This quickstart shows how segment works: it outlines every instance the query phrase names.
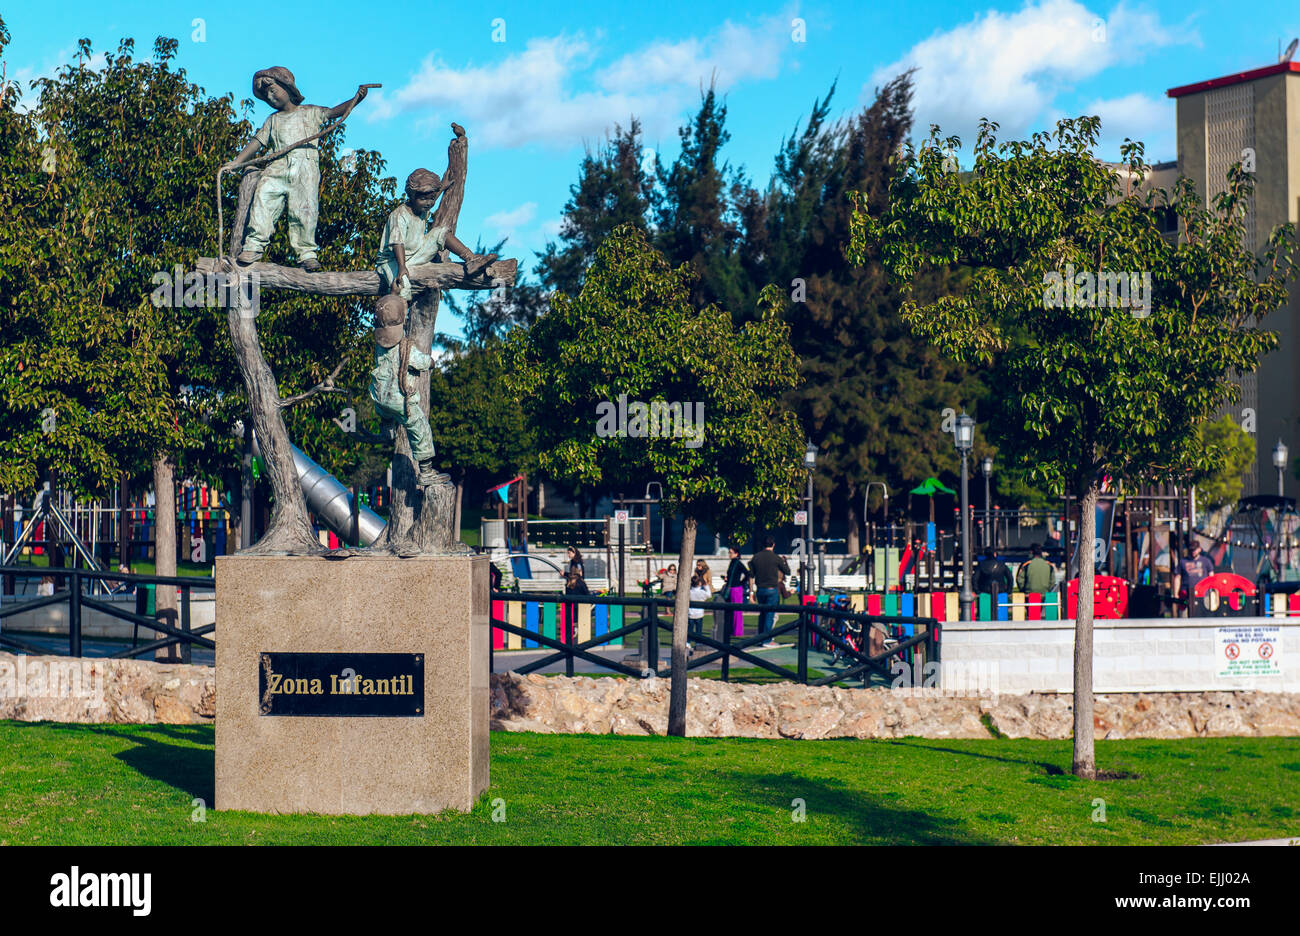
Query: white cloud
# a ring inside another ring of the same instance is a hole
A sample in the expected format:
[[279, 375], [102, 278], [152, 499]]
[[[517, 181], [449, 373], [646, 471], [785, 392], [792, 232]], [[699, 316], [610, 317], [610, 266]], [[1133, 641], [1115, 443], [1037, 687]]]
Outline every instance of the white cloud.
[[1093, 100], [1084, 106], [1080, 113], [1100, 116], [1101, 123], [1098, 155], [1105, 159], [1119, 161], [1120, 147], [1126, 137], [1145, 144], [1145, 158], [1148, 163], [1176, 159], [1174, 138], [1176, 119], [1176, 104], [1168, 98], [1159, 98], [1139, 93], [1133, 93], [1118, 98]]
[[876, 70], [861, 95], [865, 104], [874, 98], [874, 90], [907, 69], [914, 68], [916, 129], [923, 136], [932, 122], [940, 125], [945, 136], [955, 132], [963, 139], [963, 149], [968, 152], [981, 116], [1000, 123], [999, 139], [1022, 136], [1050, 109], [1056, 96], [1075, 82], [1093, 77], [1109, 67], [1139, 62], [1147, 51], [1175, 44], [1198, 43], [1196, 36], [1162, 24], [1154, 13], [1132, 10], [1123, 1], [1104, 18], [1075, 0], [1033, 0], [1013, 14], [989, 11], [954, 29], [937, 33], [917, 44], [903, 58]]
[[783, 54], [796, 46], [790, 42], [788, 17], [775, 16], [753, 27], [726, 22], [708, 36], [675, 42], [655, 41], [597, 70], [595, 63], [599, 50], [582, 35], [529, 39], [524, 50], [487, 65], [453, 66], [432, 53], [403, 88], [388, 96], [379, 95], [367, 119], [382, 120], [400, 114], [416, 117], [418, 123], [441, 127], [453, 118], [470, 125], [476, 143], [491, 147], [518, 147], [536, 143], [564, 148], [603, 135], [636, 115], [649, 138], [671, 134], [684, 110], [695, 102], [699, 87], [714, 78], [722, 91], [748, 80], [772, 79], [780, 72]]
[[494, 213], [485, 219], [484, 226], [501, 234], [509, 236], [514, 234], [516, 230], [529, 224], [535, 216], [538, 207], [536, 202], [527, 202], [512, 210]]

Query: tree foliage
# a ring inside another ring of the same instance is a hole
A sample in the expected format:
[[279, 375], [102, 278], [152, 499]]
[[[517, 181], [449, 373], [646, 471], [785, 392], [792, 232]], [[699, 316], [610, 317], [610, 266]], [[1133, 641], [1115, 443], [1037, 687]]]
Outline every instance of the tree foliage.
[[[1262, 327], [1263, 317], [1286, 302], [1294, 236], [1288, 225], [1276, 229], [1259, 257], [1243, 245], [1244, 221], [1253, 182], [1237, 164], [1211, 210], [1202, 206], [1190, 179], [1180, 178], [1172, 191], [1142, 186], [1148, 173], [1141, 144], [1125, 142], [1125, 171], [1135, 185], [1124, 195], [1119, 171], [1093, 158], [1100, 120], [1086, 117], [1058, 122], [1056, 131], [998, 145], [995, 124], [982, 120], [975, 147], [973, 172], [953, 173], [948, 155], [961, 149], [957, 137], [942, 139], [937, 125], [919, 150], [908, 146], [891, 183], [887, 208], [875, 214], [867, 197], [856, 195], [850, 258], [862, 264], [874, 253], [904, 289], [926, 269], [964, 265], [974, 271], [966, 290], [928, 300], [909, 295], [901, 314], [912, 330], [956, 360], [988, 367], [999, 417], [986, 423], [994, 442], [1043, 480], [1080, 496], [1082, 543], [1095, 539], [1095, 508], [1103, 475], [1131, 483], [1166, 480], [1185, 483], [1198, 472], [1221, 470], [1224, 448], [1203, 445], [1197, 429], [1212, 411], [1239, 392], [1232, 378], [1251, 369], [1278, 338]], [[1092, 672], [1093, 549], [1080, 549], [1080, 580], [1075, 642], [1074, 768], [1081, 776], [1094, 776]], [[1131, 294], [1108, 290], [1102, 303], [1085, 291], [1104, 274], [1137, 275], [1136, 286], [1151, 285], [1136, 307]], [[1161, 212], [1173, 206], [1181, 234], [1170, 240], [1162, 233]], [[1065, 281], [1085, 292], [1063, 292]]]

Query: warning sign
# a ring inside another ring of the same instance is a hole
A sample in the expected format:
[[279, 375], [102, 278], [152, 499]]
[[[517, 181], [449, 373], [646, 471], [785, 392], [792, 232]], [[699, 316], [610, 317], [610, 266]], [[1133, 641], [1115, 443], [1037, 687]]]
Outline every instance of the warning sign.
[[1222, 677], [1255, 676], [1280, 676], [1282, 672], [1281, 661], [1281, 628], [1277, 626], [1216, 627], [1215, 651], [1217, 676]]
[[808, 521], [807, 511], [803, 510], [795, 511], [794, 518], [794, 524], [797, 526], [806, 526]]

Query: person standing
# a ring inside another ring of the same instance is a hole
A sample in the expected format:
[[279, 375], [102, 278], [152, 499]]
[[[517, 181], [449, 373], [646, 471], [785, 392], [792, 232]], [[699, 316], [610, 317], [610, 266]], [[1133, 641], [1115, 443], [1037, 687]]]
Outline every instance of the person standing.
[[[786, 576], [790, 574], [789, 566], [785, 559], [774, 552], [775, 539], [770, 534], [764, 538], [764, 548], [755, 554], [749, 565], [754, 584], [757, 604], [775, 606], [780, 604], [780, 586]], [[758, 632], [761, 635], [767, 634], [772, 628], [774, 617], [773, 612], [765, 611], [760, 613]], [[780, 646], [773, 640], [769, 639], [761, 645], [763, 649], [772, 649]]]
[[[698, 573], [692, 576], [689, 597], [691, 602], [706, 602], [713, 596], [705, 580]], [[702, 622], [704, 614], [704, 608], [688, 607], [688, 632], [692, 634], [698, 634], [702, 632]], [[693, 651], [693, 645], [688, 644], [688, 652]]]
[[662, 593], [665, 598], [673, 598], [677, 589], [678, 579], [677, 566], [671, 563], [664, 572], [662, 576]]
[[[566, 603], [564, 607], [565, 629], [564, 642], [570, 645], [577, 642], [577, 604]], [[576, 572], [570, 571], [565, 578], [565, 594], [590, 595], [590, 591], [582, 576]]]
[[[728, 549], [730, 561], [727, 569], [723, 592], [728, 603], [743, 604], [750, 590], [751, 580], [748, 569], [740, 557], [740, 549], [731, 545]], [[744, 633], [743, 611], [732, 611], [732, 637], [742, 637]], [[719, 633], [716, 638], [721, 640], [723, 635]]]
[[1016, 584], [1020, 591], [1029, 594], [1048, 594], [1055, 585], [1055, 568], [1044, 556], [1043, 546], [1039, 543], [1033, 543], [1030, 548], [1031, 558], [1019, 567], [1016, 574]]
[[579, 550], [574, 546], [567, 547], [568, 566], [566, 574], [576, 574], [585, 580], [585, 572], [583, 558]]
[[1184, 555], [1178, 562], [1174, 585], [1174, 591], [1182, 605], [1182, 616], [1189, 616], [1196, 587], [1200, 581], [1214, 574], [1215, 564], [1211, 558], [1203, 553], [1199, 540], [1194, 535], [1188, 542]]

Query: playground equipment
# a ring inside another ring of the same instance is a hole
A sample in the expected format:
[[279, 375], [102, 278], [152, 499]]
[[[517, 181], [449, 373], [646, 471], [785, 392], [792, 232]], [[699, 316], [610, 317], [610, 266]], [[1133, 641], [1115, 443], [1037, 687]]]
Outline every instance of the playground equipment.
[[[351, 491], [296, 446], [290, 444], [299, 483], [309, 510], [327, 527], [346, 542], [369, 546], [376, 542], [385, 531], [388, 522], [365, 505], [355, 503]], [[253, 433], [252, 446], [254, 455], [261, 455], [256, 437]]]

